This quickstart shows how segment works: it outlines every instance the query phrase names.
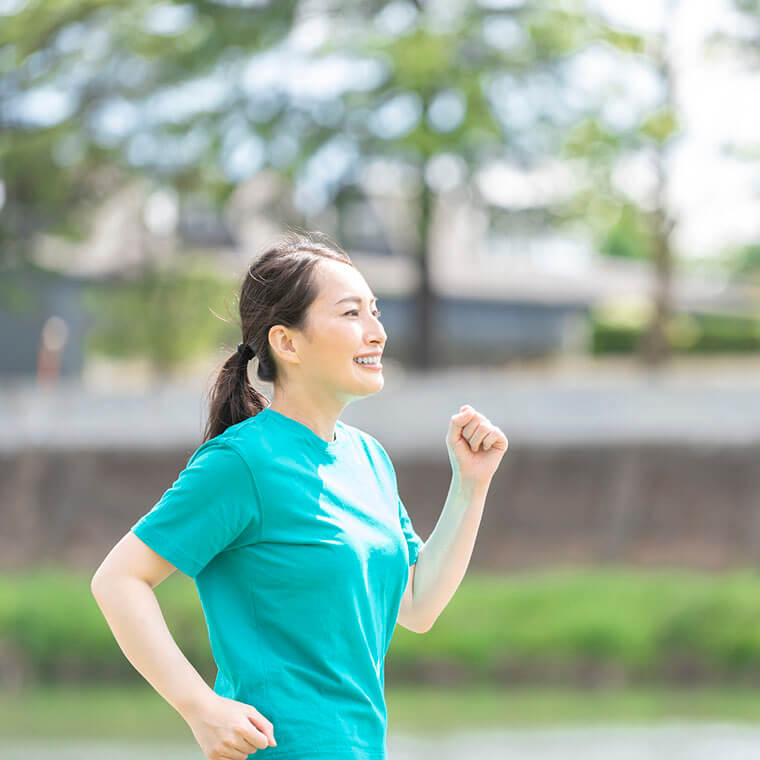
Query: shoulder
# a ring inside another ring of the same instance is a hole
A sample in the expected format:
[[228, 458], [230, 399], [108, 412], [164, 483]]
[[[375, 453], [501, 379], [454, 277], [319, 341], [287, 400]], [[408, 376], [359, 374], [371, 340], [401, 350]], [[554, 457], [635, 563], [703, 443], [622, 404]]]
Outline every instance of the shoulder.
[[263, 420], [258, 420], [254, 416], [230, 426], [218, 435], [201, 444], [193, 454], [188, 464], [201, 463], [206, 467], [219, 471], [218, 474], [255, 481], [254, 472], [259, 464], [266, 461], [271, 455], [271, 442], [266, 435], [262, 424]]
[[230, 426], [209, 442], [216, 441], [218, 446], [236, 452], [246, 463], [253, 464], [261, 454], [265, 456], [271, 453], [271, 439], [267, 434], [264, 423], [264, 418], [255, 415], [240, 422]]
[[202, 443], [193, 453], [187, 463], [187, 469], [202, 470], [211, 474], [222, 482], [228, 483], [242, 479], [247, 479], [249, 471], [245, 458], [234, 444], [219, 435]]

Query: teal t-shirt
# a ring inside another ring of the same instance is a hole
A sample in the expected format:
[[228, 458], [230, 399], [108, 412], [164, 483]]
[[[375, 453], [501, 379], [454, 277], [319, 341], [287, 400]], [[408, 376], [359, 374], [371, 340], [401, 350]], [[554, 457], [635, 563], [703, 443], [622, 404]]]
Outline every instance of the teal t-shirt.
[[277, 745], [248, 755], [295, 760], [326, 757], [378, 760], [386, 757], [387, 714], [384, 693], [384, 663], [409, 575], [422, 543], [399, 496], [394, 468], [384, 448], [374, 437], [338, 419], [333, 442], [324, 440], [305, 425], [268, 407], [198, 447], [175, 482], [131, 529], [144, 542], [195, 581], [207, 625], [212, 653], [218, 669], [214, 692], [252, 705], [273, 723]]

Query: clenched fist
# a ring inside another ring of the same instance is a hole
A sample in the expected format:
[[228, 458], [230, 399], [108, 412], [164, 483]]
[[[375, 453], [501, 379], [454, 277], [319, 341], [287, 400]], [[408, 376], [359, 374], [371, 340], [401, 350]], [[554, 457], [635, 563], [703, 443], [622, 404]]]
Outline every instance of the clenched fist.
[[209, 760], [246, 760], [247, 756], [269, 746], [276, 746], [271, 722], [250, 705], [214, 694], [208, 701], [204, 701], [203, 707], [183, 716], [190, 727], [196, 740]]
[[483, 415], [468, 405], [463, 405], [458, 413], [452, 415], [446, 439], [447, 447], [454, 476], [461, 481], [482, 484], [490, 481], [508, 447], [508, 440], [500, 428], [494, 425]]

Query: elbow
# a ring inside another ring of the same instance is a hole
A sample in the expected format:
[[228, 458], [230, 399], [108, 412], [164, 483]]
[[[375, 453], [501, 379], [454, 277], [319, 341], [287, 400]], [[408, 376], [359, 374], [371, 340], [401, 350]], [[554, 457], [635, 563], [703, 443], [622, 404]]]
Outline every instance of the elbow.
[[90, 588], [91, 592], [94, 598], [97, 600], [102, 580], [100, 575], [96, 572], [91, 579]]
[[415, 632], [419, 634], [427, 633], [432, 628], [436, 618], [423, 618], [414, 629]]
[[91, 578], [90, 589], [93, 596], [98, 602], [107, 593], [109, 580], [107, 573], [103, 569], [102, 564]]

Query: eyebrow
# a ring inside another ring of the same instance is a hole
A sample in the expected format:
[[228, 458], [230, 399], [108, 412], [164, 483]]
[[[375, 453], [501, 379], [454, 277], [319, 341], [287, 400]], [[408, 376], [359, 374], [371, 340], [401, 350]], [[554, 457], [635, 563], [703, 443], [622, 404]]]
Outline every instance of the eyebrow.
[[[348, 301], [352, 301], [361, 304], [364, 300], [357, 296], [348, 296], [336, 302], [336, 305]], [[370, 301], [370, 303], [373, 301], [377, 301], [377, 297], [373, 297]]]

